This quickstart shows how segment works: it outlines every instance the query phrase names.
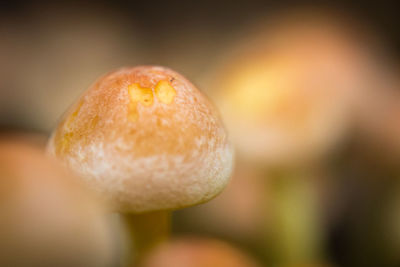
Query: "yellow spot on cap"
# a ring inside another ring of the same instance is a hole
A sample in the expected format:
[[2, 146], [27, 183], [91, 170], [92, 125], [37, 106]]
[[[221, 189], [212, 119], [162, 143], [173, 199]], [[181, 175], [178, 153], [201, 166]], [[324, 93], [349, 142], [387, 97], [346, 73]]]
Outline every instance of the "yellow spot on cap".
[[151, 106], [153, 103], [153, 93], [151, 89], [149, 88], [142, 87], [138, 84], [136, 83], [128, 86], [128, 91], [130, 96], [131, 102], [136, 103], [140, 103], [145, 106]]
[[139, 116], [137, 109], [137, 102], [133, 103], [132, 101], [129, 105], [128, 110], [128, 118], [129, 120], [134, 122], [138, 120]]
[[155, 93], [160, 102], [164, 103], [165, 104], [171, 104], [176, 94], [176, 92], [174, 88], [172, 87], [168, 81], [162, 80], [157, 83], [155, 87]]

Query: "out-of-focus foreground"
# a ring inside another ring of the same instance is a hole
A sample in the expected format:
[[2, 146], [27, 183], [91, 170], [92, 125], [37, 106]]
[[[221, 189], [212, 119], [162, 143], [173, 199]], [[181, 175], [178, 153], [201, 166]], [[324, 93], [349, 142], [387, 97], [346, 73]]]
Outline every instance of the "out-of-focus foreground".
[[172, 233], [169, 240], [147, 253], [140, 263], [145, 267], [276, 266], [290, 267], [311, 266], [400, 266], [400, 34], [395, 7], [387, 3], [364, 4], [362, 8], [355, 3], [329, 5], [291, 4], [286, 1], [278, 5], [267, 1], [203, 1], [196, 3], [173, 1], [121, 1], [91, 3], [15, 1], [0, 6], [0, 266], [118, 266], [126, 264], [131, 253], [124, 226], [108, 205], [77, 181], [75, 176], [44, 155], [47, 139], [62, 115], [99, 76], [123, 66], [160, 65], [170, 67], [183, 74], [208, 96], [219, 110], [236, 152], [235, 168], [230, 183], [220, 195], [207, 203], [175, 212], [172, 218]]

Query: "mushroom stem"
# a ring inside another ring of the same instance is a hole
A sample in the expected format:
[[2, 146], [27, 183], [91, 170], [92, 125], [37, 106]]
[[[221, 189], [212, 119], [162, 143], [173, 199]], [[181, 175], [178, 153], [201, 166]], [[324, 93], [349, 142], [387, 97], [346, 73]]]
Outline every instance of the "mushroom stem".
[[129, 234], [131, 243], [132, 251], [129, 256], [129, 266], [136, 266], [146, 255], [150, 251], [156, 246], [168, 238], [170, 233], [171, 217], [171, 211], [155, 211], [157, 212], [152, 212], [137, 214], [132, 213], [123, 215]]
[[276, 257], [275, 261], [280, 264], [289, 264], [301, 262], [308, 262], [318, 260], [324, 255], [320, 249], [323, 236], [321, 228], [321, 220], [318, 216], [319, 212], [317, 190], [315, 181], [308, 171], [300, 170], [281, 170], [274, 174], [272, 180], [272, 192], [274, 199], [273, 214], [274, 212], [273, 225], [273, 231], [270, 235], [275, 252]]

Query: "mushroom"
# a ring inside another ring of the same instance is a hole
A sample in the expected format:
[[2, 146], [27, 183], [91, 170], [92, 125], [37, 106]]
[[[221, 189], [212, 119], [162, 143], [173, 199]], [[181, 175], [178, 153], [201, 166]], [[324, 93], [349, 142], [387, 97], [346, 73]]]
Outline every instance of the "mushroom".
[[245, 253], [238, 249], [228, 243], [216, 239], [206, 238], [186, 237], [180, 238], [159, 246], [146, 258], [142, 267], [214, 267], [256, 267], [260, 266], [259, 264]]
[[57, 158], [81, 176], [85, 182], [108, 200], [116, 211], [124, 214], [132, 228], [135, 248], [138, 257], [165, 237], [168, 231], [170, 211], [206, 202], [222, 191], [227, 184], [231, 173], [233, 161], [233, 151], [218, 113], [208, 99], [193, 85], [181, 75], [167, 68], [155, 66], [141, 66], [132, 68], [123, 68], [104, 76], [85, 92], [66, 114], [52, 135], [48, 145], [48, 153]]
[[116, 261], [115, 254], [114, 229], [111, 223], [108, 213], [95, 196], [82, 187], [79, 180], [55, 162], [47, 158], [42, 150], [37, 147], [15, 139], [3, 138], [0, 141], [0, 208], [1, 212], [0, 229], [0, 266], [71, 266], [88, 267], [111, 266]]
[[214, 96], [234, 143], [238, 150], [238, 159], [251, 164], [269, 178], [268, 189], [272, 194], [270, 206], [272, 230], [266, 229], [266, 236], [276, 246], [277, 264], [288, 264], [318, 260], [322, 254], [320, 250], [324, 235], [322, 231], [320, 213], [320, 183], [324, 186], [323, 160], [327, 159], [348, 134], [353, 116], [357, 96], [367, 86], [370, 79], [372, 57], [364, 46], [366, 37], [359, 35], [358, 28], [340, 16], [321, 10], [291, 10], [279, 14], [268, 22], [257, 25], [255, 33], [242, 36], [242, 40], [221, 65], [220, 69], [214, 76]]
[[350, 27], [345, 20], [322, 10], [298, 10], [279, 14], [269, 21], [258, 24], [255, 28], [255, 33], [247, 34], [225, 59], [216, 73], [212, 86], [216, 103], [220, 109], [224, 120], [240, 155], [244, 158], [264, 164], [275, 165], [301, 164], [312, 161], [325, 155], [341, 141], [349, 126], [355, 100], [361, 90], [367, 86], [371, 72], [372, 53], [363, 47], [362, 37], [352, 31], [357, 29], [353, 23]]

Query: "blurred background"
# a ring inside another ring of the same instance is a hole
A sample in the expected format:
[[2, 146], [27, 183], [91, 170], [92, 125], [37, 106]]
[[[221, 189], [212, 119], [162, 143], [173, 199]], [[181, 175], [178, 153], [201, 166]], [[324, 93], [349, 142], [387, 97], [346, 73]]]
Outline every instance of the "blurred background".
[[[190, 263], [200, 262], [198, 257], [213, 261], [191, 266], [224, 266], [215, 259], [243, 253], [252, 261], [241, 266], [347, 266], [400, 266], [400, 65], [400, 26], [397, 1], [260, 1], [252, 0], [224, 1], [209, 0], [197, 1], [27, 1], [17, 0], [0, 2], [0, 131], [13, 134], [36, 133], [34, 142], [43, 145], [65, 110], [100, 76], [122, 66], [151, 65], [167, 66], [181, 73], [212, 99], [220, 110], [237, 151], [236, 166], [230, 185], [221, 195], [208, 203], [176, 212], [173, 218], [173, 238], [212, 239], [210, 246], [218, 242], [239, 250], [215, 256], [196, 255]], [[190, 256], [208, 245], [194, 245], [191, 240], [182, 251]], [[174, 256], [185, 245], [181, 240], [178, 246], [158, 257]], [[155, 260], [147, 266], [177, 266], [167, 260], [161, 265]]]

